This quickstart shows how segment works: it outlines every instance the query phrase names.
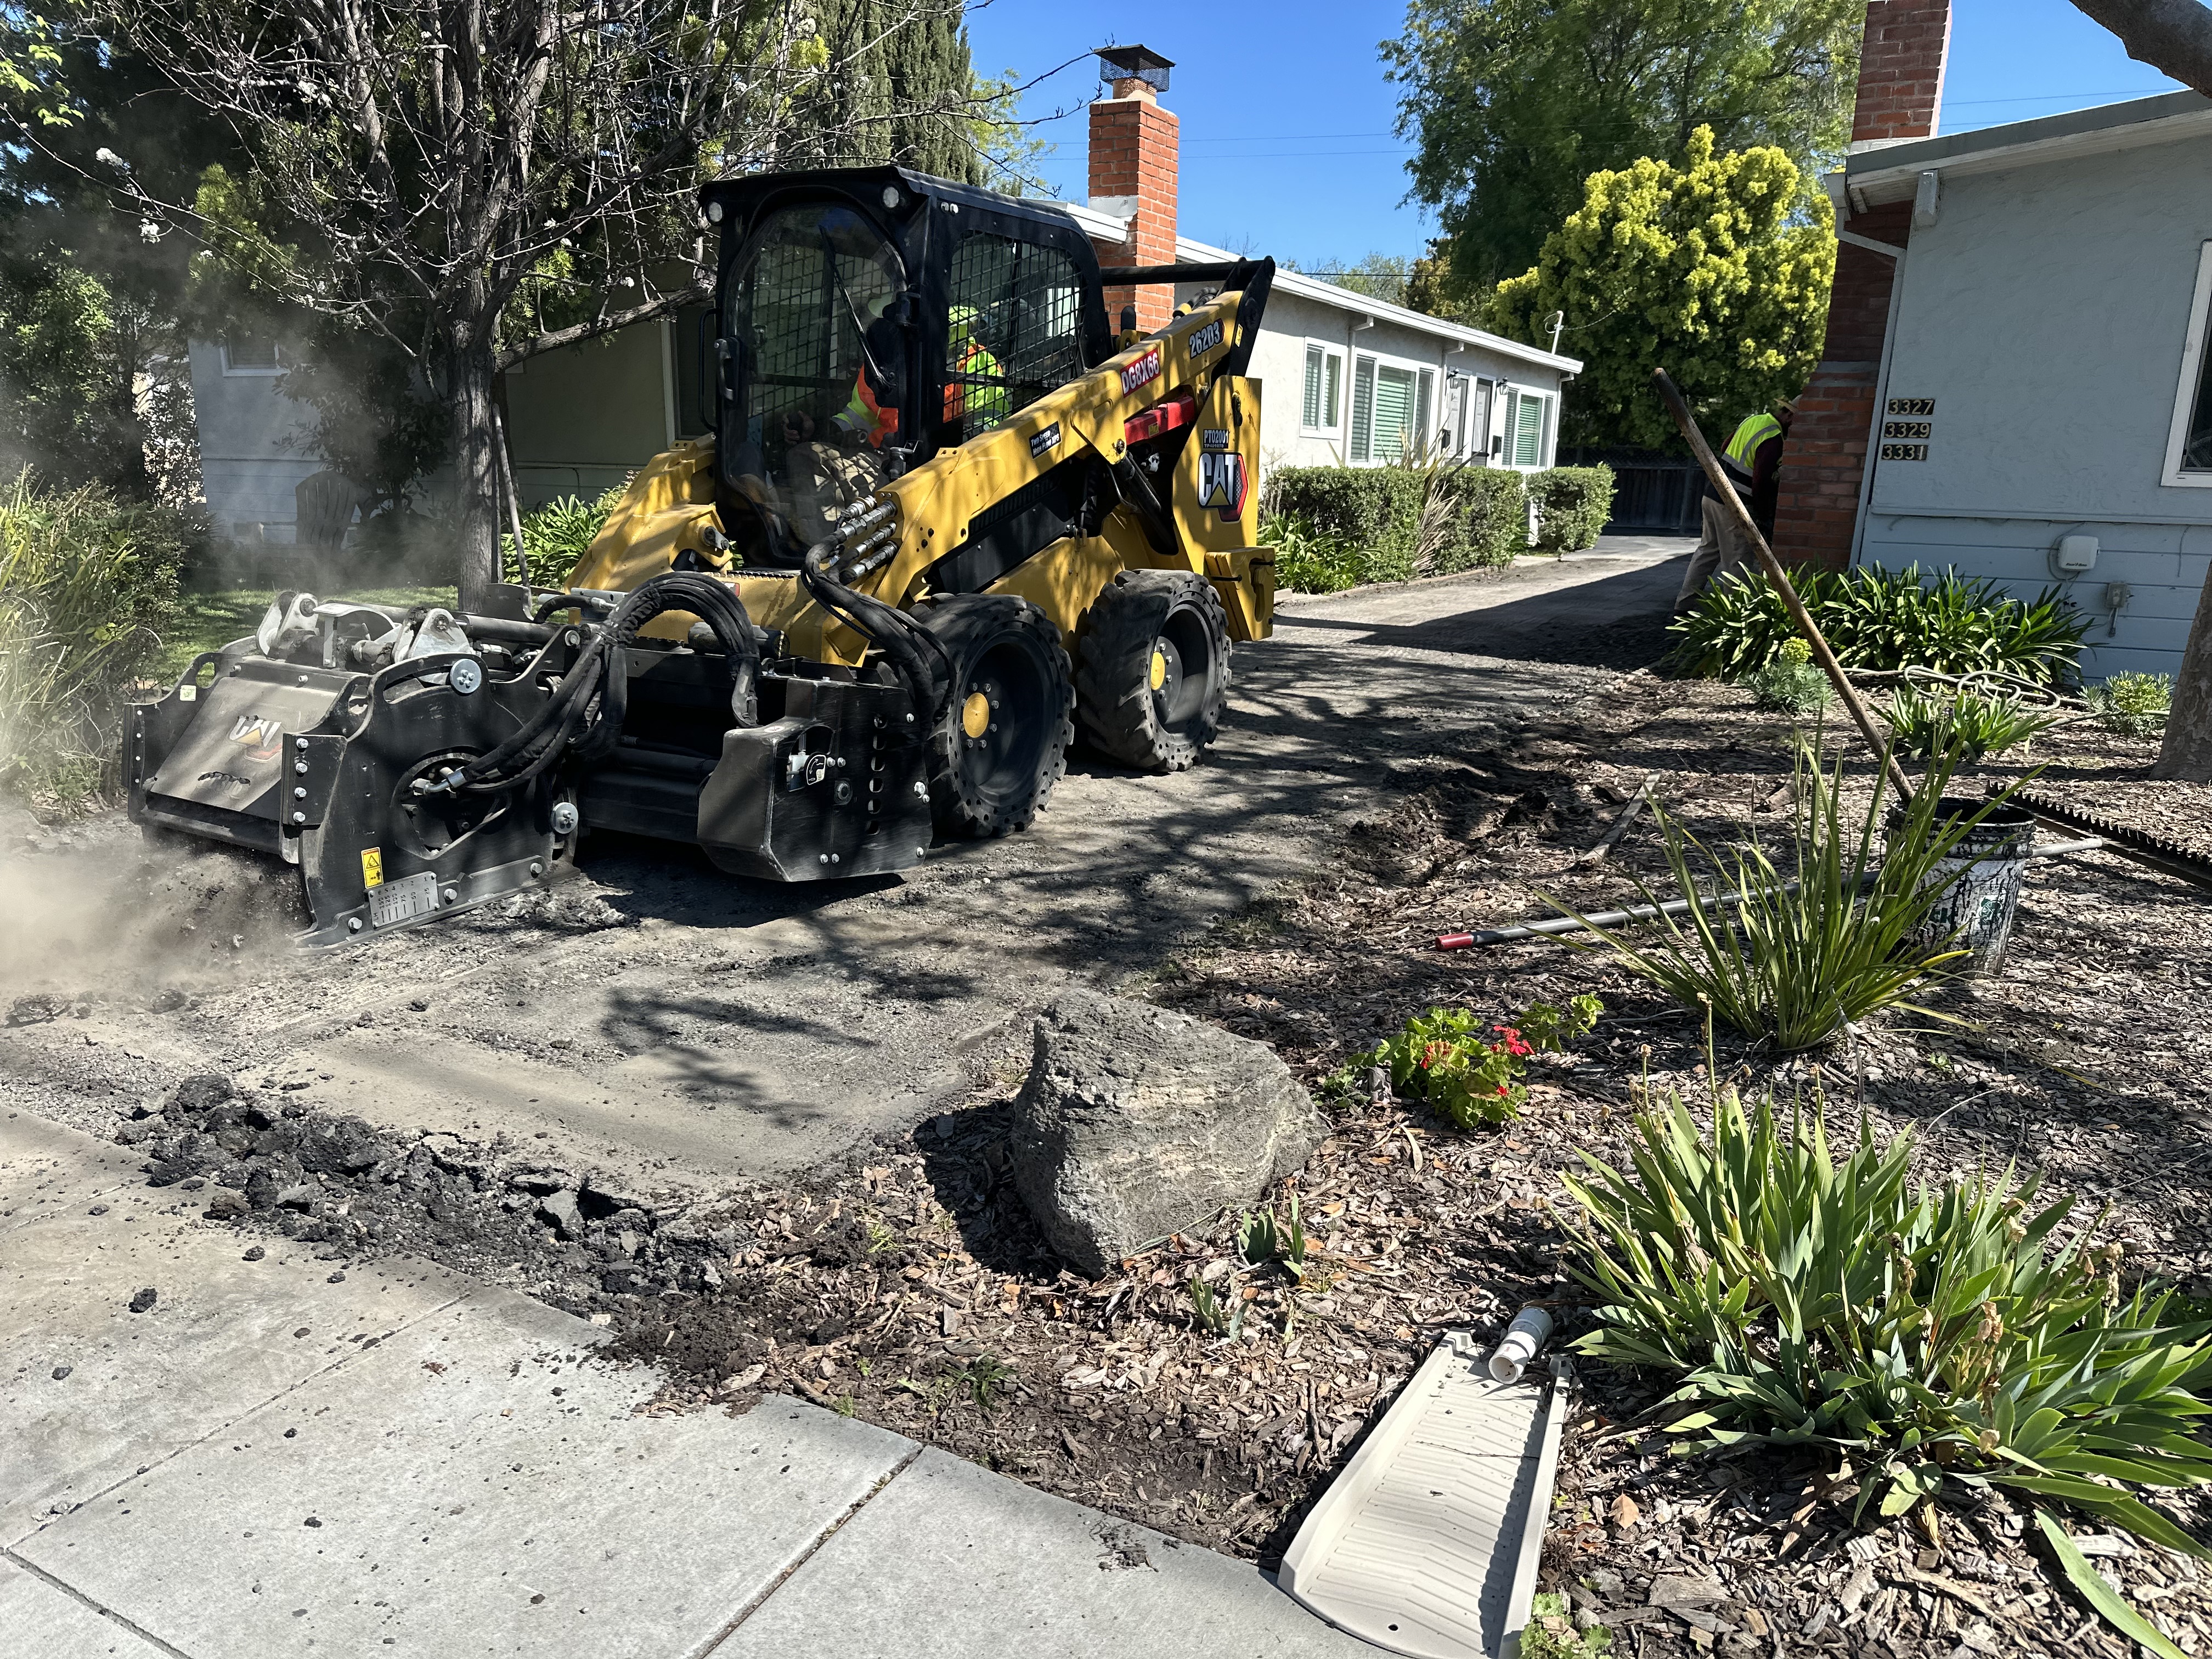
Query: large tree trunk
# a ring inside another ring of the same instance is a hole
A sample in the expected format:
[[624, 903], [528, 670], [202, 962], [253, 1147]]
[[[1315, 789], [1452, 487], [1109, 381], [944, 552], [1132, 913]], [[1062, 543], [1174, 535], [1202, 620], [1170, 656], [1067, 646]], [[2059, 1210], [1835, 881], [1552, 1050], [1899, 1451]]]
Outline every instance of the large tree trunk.
[[492, 586], [501, 580], [499, 541], [500, 477], [494, 421], [495, 362], [490, 348], [464, 339], [452, 348], [447, 368], [447, 396], [454, 471], [460, 602], [465, 610], [482, 607]]
[[2208, 580], [2201, 593], [2177, 678], [2172, 708], [2154, 776], [2198, 782], [2212, 782], [2212, 580]]

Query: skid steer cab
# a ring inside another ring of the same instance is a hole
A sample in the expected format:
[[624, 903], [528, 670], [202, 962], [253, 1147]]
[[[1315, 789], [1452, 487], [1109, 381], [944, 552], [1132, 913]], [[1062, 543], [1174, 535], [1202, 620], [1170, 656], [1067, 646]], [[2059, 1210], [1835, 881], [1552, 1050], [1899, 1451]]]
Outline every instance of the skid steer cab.
[[[440, 916], [549, 881], [592, 830], [696, 844], [724, 871], [786, 882], [884, 874], [923, 858], [935, 838], [993, 836], [1026, 827], [1053, 792], [1072, 743], [1141, 771], [1188, 769], [1214, 741], [1226, 712], [1231, 645], [1273, 632], [1273, 555], [1258, 544], [1261, 387], [1247, 373], [1273, 276], [1272, 260], [1105, 269], [1066, 210], [885, 167], [763, 176], [707, 186], [702, 207], [719, 239], [718, 287], [697, 374], [709, 437], [678, 445], [645, 464], [566, 585], [499, 585], [457, 611], [388, 608], [281, 594], [256, 634], [205, 656], [131, 722], [131, 811], [142, 823], [254, 848], [300, 867], [314, 942], [336, 943]], [[1143, 337], [1107, 313], [1107, 289], [1172, 284], [1180, 302], [1167, 325]]]

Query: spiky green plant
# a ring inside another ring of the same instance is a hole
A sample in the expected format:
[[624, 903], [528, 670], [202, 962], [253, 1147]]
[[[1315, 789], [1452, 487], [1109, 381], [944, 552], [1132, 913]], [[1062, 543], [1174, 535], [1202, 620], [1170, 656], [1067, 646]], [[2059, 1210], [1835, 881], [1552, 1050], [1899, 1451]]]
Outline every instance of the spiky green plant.
[[[1780, 1054], [1797, 1052], [1828, 1041], [1846, 1024], [1894, 1005], [1939, 1019], [1948, 1015], [1903, 1001], [1913, 986], [1966, 953], [1915, 948], [1911, 940], [1942, 892], [1936, 867], [1990, 809], [1939, 823], [1938, 801], [1957, 762], [1957, 750], [1947, 750], [1931, 768], [1881, 851], [1887, 769], [1878, 769], [1870, 801], [1856, 823], [1846, 820], [1844, 755], [1824, 771], [1812, 747], [1799, 745], [1790, 843], [1779, 866], [1756, 836], [1717, 855], [1655, 804], [1674, 888], [1689, 906], [1686, 915], [1658, 917], [1650, 936], [1593, 926], [1589, 930], [1629, 969], [1694, 1012], [1704, 1012]], [[1583, 919], [1555, 898], [1542, 895], [1556, 909]], [[1647, 902], [1664, 902], [1644, 887]]]
[[1908, 683], [1898, 684], [1887, 708], [1880, 711], [1892, 730], [1898, 753], [1917, 758], [1927, 758], [1947, 741], [1958, 744], [1965, 759], [1974, 760], [2020, 745], [2057, 723], [2054, 710], [2036, 708], [2014, 698], [1950, 688], [1930, 690]]
[[[1840, 573], [1800, 571], [1792, 582], [1843, 667], [1884, 671], [1918, 667], [1957, 676], [1980, 671], [2013, 673], [2041, 686], [2071, 678], [2087, 622], [2056, 589], [2046, 589], [2029, 601], [2011, 598], [1990, 580], [1966, 578], [1949, 568], [1925, 577], [1916, 564], [1897, 571], [1867, 566]], [[1670, 625], [1679, 639], [1674, 655], [1694, 673], [1738, 681], [1773, 660], [1798, 629], [1781, 597], [1760, 571], [1732, 572], [1708, 585], [1688, 611]]]
[[2130, 1488], [2187, 1489], [2212, 1481], [2205, 1391], [2212, 1385], [2211, 1322], [2172, 1317], [2182, 1306], [2156, 1285], [2121, 1292], [2119, 1244], [2063, 1232], [2075, 1200], [2042, 1199], [2038, 1175], [1912, 1181], [1908, 1137], [1878, 1145], [1865, 1121], [1845, 1157], [1832, 1157], [1818, 1098], [1782, 1126], [1771, 1094], [1751, 1112], [1723, 1091], [1705, 1133], [1677, 1096], [1636, 1115], [1632, 1173], [1583, 1153], [1584, 1174], [1564, 1179], [1581, 1209], [1571, 1271], [1601, 1301], [1598, 1328], [1574, 1345], [1586, 1355], [1680, 1376], [1662, 1408], [1681, 1450], [1697, 1452], [1755, 1443], [1833, 1447], [1859, 1472], [1859, 1507], [1895, 1516], [1936, 1495], [1946, 1482], [2005, 1486], [2077, 1507], [2172, 1548], [2207, 1554], [2198, 1542]]

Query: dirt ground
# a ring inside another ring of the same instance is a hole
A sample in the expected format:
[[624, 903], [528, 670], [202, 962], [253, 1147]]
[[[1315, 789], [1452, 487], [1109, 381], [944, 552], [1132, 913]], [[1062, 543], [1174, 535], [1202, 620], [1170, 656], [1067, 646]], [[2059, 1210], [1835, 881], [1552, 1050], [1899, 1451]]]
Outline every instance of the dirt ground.
[[[769, 1391], [793, 1391], [1163, 1531], [1269, 1562], [1442, 1329], [1466, 1325], [1491, 1338], [1528, 1301], [1555, 1303], [1571, 1334], [1588, 1316], [1564, 1268], [1560, 1174], [1583, 1153], [1619, 1158], [1633, 1105], [1648, 1092], [1710, 1093], [1703, 1030], [1596, 954], [1546, 943], [1441, 953], [1437, 934], [1543, 915], [1535, 887], [1589, 909], [1665, 880], [1650, 813], [1600, 861], [1580, 861], [1642, 784], [1709, 844], [1784, 824], [1790, 729], [1735, 689], [1600, 671], [1516, 718], [1430, 696], [1419, 723], [1324, 825], [1319, 864], [1114, 958], [1109, 981], [1269, 1044], [1312, 1085], [1425, 1006], [1462, 1004], [1486, 1019], [1587, 989], [1607, 1009], [1594, 1035], [1538, 1067], [1526, 1115], [1502, 1130], [1461, 1133], [1406, 1102], [1335, 1095], [1323, 1148], [1272, 1204], [1285, 1218], [1293, 1192], [1315, 1246], [1304, 1281], [1241, 1261], [1228, 1216], [1088, 1284], [1060, 1270], [1006, 1180], [1003, 1131], [1026, 1057], [1022, 1021], [987, 1029], [963, 1054], [966, 1079], [915, 1128], [896, 1121], [826, 1164], [716, 1177], [571, 1155], [589, 1144], [512, 1126], [415, 1125], [336, 1090], [270, 1030], [303, 1016], [279, 995], [220, 1006], [197, 983], [141, 986], [132, 1017], [58, 988], [24, 993], [3, 1035], [48, 1066], [74, 1042], [99, 1065], [70, 1072], [65, 1115], [144, 1150], [153, 1179], [205, 1197], [210, 1218], [317, 1242], [334, 1261], [395, 1252], [428, 1255], [532, 1291], [613, 1328], [619, 1354], [666, 1368], [656, 1411], [744, 1410]], [[2203, 892], [2106, 854], [2033, 863], [2005, 974], [1946, 994], [1955, 1026], [1899, 1016], [1869, 1022], [1830, 1053], [1778, 1066], [1718, 1036], [1721, 1077], [1746, 1088], [1824, 1089], [1832, 1120], [1913, 1134], [1926, 1173], [2017, 1163], [2100, 1209], [2131, 1268], [2212, 1297], [2211, 914]], [[1632, 1654], [2119, 1654], [2124, 1647], [2049, 1568], [2033, 1526], [2010, 1502], [1942, 1506], [1937, 1528], [1853, 1528], [1815, 1460], [1759, 1454], [1719, 1462], [1668, 1459], [1637, 1424], [1655, 1395], [1648, 1380], [1590, 1364], [1565, 1454], [1545, 1576]], [[526, 919], [535, 958], [493, 963], [458, 947], [355, 1012], [337, 998], [314, 1018], [400, 1042], [462, 1000], [471, 1038], [521, 1073], [564, 1061], [538, 1005], [561, 940], [599, 941], [572, 972], [684, 971], [707, 986], [744, 979], [749, 958], [660, 945], [604, 884]], [[2190, 1654], [2212, 1653], [2212, 1583], [2187, 1559], [2111, 1534], [2097, 1561]], [[2079, 726], [2045, 739], [2027, 759], [2077, 783], [2140, 777], [2150, 750]], [[216, 961], [256, 948], [271, 910], [234, 884], [213, 884], [191, 945]], [[1194, 1314], [1193, 1277], [1247, 1309], [1237, 1340], [1211, 1334]], [[177, 1043], [161, 1006], [240, 1025], [235, 1044]], [[492, 983], [524, 988], [510, 1042]], [[143, 915], [122, 905], [102, 925], [125, 939]], [[2212, 1510], [2172, 1505], [2202, 1532]], [[2008, 761], [1967, 786], [2018, 775]]]

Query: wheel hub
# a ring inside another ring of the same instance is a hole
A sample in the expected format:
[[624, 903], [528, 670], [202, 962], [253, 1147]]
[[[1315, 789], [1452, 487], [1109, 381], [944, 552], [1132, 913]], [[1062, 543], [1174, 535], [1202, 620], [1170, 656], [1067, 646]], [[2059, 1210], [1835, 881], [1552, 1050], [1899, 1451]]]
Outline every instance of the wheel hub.
[[985, 691], [979, 690], [970, 693], [963, 702], [961, 718], [963, 732], [970, 739], [978, 739], [984, 736], [989, 727], [991, 710], [990, 698]]
[[1176, 704], [1184, 678], [1182, 654], [1174, 641], [1164, 635], [1155, 640], [1150, 659], [1148, 679], [1158, 718], [1165, 724]]

